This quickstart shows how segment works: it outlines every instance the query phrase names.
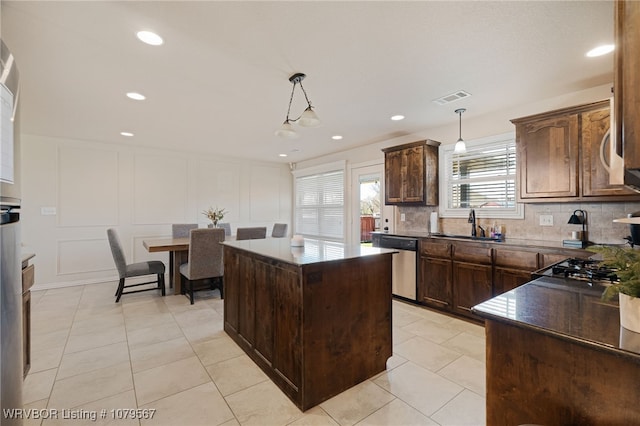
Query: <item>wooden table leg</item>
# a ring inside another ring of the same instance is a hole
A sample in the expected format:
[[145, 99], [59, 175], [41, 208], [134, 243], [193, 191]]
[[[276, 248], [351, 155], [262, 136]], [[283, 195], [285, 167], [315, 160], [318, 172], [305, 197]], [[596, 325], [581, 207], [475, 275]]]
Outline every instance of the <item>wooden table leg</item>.
[[172, 276], [174, 287], [174, 294], [181, 294], [181, 275], [179, 269], [180, 265], [188, 261], [188, 251], [174, 251], [173, 262], [173, 272]]

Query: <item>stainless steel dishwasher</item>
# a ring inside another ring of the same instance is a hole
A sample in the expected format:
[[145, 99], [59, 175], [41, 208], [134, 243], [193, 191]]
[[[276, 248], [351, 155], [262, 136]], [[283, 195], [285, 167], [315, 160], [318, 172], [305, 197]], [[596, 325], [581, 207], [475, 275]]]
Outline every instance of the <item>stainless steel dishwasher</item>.
[[401, 298], [413, 301], [417, 300], [416, 296], [417, 282], [417, 257], [418, 239], [416, 238], [398, 236], [382, 234], [372, 234], [372, 245], [376, 247], [396, 249], [398, 253], [393, 255], [392, 277], [392, 294]]

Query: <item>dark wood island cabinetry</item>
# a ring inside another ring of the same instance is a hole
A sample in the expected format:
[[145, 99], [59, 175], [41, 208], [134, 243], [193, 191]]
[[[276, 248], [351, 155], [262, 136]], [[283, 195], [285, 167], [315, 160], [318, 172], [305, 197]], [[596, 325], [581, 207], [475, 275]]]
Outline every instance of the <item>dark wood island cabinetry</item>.
[[301, 410], [306, 410], [384, 370], [388, 358], [392, 356], [391, 301], [392, 250], [312, 240], [305, 240], [305, 247], [290, 247], [288, 239], [265, 239], [261, 240], [229, 241], [224, 243], [225, 297], [224, 302], [224, 330]]
[[488, 425], [505, 425], [538, 424], [549, 426], [558, 425], [621, 425], [640, 424], [640, 410], [636, 407], [640, 388], [640, 335], [620, 327], [618, 306], [614, 303], [604, 303], [600, 299], [602, 289], [592, 288], [585, 281], [580, 284], [557, 278], [540, 278], [474, 307], [474, 313], [485, 319], [486, 341], [486, 366], [487, 388], [486, 401]]

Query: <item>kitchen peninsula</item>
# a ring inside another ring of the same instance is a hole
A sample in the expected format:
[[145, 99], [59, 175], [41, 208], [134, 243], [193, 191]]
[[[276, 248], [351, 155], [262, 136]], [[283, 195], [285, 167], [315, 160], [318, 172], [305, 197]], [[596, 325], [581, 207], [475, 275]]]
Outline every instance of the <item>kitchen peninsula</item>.
[[604, 303], [600, 299], [603, 288], [583, 282], [544, 276], [475, 306], [472, 311], [485, 319], [487, 356], [486, 361], [487, 393], [486, 397], [487, 425], [543, 424], [548, 425], [593, 425], [598, 424], [617, 425], [640, 424], [640, 413], [637, 407], [640, 384], [637, 377], [640, 370], [640, 335], [620, 327], [618, 306], [614, 303]]
[[224, 241], [224, 330], [303, 412], [386, 369], [386, 361], [392, 355], [391, 300], [392, 250], [306, 239], [303, 247], [292, 247], [288, 239], [269, 238], [260, 240]]

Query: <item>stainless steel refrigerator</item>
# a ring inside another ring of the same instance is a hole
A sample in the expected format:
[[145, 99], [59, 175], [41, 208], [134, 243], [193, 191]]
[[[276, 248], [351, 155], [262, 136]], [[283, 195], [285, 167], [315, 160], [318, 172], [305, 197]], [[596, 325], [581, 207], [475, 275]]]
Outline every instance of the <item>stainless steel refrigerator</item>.
[[4, 43], [0, 39], [0, 208], [0, 365], [0, 425], [21, 425], [22, 421], [17, 410], [22, 409], [23, 355], [22, 294], [20, 215], [21, 198], [20, 193], [20, 159], [18, 106], [19, 90], [18, 73], [14, 58]]

